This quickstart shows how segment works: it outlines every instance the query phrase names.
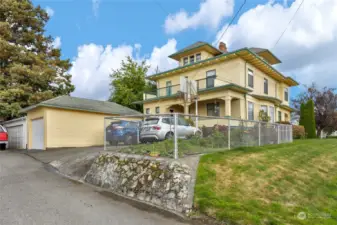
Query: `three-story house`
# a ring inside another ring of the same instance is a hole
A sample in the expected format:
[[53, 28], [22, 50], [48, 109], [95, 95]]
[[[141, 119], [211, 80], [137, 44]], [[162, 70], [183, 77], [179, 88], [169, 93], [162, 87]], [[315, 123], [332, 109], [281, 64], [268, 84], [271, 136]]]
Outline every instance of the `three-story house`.
[[[207, 43], [203, 42], [197, 42], [169, 56], [171, 58], [179, 62], [179, 66], [173, 69], [146, 77], [157, 83], [157, 90], [152, 93], [144, 93], [143, 105], [145, 114], [153, 114], [174, 112], [178, 112], [188, 114], [195, 114], [197, 109], [198, 116], [215, 116], [237, 118], [248, 120], [258, 120], [259, 111], [264, 110], [271, 117], [271, 122], [284, 121], [290, 121], [290, 112], [293, 110], [289, 106], [290, 87], [298, 85], [296, 81], [289, 77], [284, 76], [272, 66], [282, 62], [267, 49], [257, 48], [244, 48], [228, 52], [225, 44], [221, 42], [218, 49]], [[193, 80], [196, 87], [196, 96], [198, 99], [197, 108], [195, 101], [191, 98], [188, 102], [181, 94], [182, 87], [181, 80]]]

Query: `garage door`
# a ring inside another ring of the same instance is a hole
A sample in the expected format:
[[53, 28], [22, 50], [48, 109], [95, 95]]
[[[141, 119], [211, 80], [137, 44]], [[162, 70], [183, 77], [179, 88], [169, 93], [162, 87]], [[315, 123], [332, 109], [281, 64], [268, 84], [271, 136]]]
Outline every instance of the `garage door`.
[[15, 149], [21, 149], [26, 147], [24, 143], [24, 136], [23, 129], [23, 125], [16, 125], [18, 126], [8, 127], [6, 128], [8, 133], [8, 148]]
[[43, 118], [41, 119], [32, 120], [32, 149], [44, 149], [44, 122]]

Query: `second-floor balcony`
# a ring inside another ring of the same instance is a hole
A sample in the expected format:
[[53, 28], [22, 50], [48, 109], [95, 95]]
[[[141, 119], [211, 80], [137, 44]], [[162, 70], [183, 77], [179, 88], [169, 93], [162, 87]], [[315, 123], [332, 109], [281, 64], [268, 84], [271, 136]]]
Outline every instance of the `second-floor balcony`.
[[[163, 98], [177, 95], [177, 94], [181, 93], [181, 86], [182, 85], [178, 84], [177, 85], [173, 85], [161, 88], [159, 88], [153, 91], [148, 93], [144, 93], [144, 100], [146, 100], [158, 98]], [[195, 80], [196, 82], [196, 87], [195, 87], [188, 85], [187, 89], [188, 88], [196, 88], [197, 93], [198, 92], [219, 87], [230, 84], [231, 83], [216, 78], [216, 76], [211, 76], [206, 78]]]

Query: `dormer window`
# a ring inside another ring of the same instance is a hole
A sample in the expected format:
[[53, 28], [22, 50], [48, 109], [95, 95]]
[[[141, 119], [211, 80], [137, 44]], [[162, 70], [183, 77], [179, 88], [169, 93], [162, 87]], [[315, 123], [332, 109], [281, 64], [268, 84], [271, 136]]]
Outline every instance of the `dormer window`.
[[188, 57], [184, 57], [183, 61], [183, 65], [187, 65], [188, 63]]
[[190, 62], [191, 64], [194, 63], [195, 57], [194, 59], [194, 55], [191, 55], [190, 58]]
[[201, 59], [201, 53], [197, 53], [196, 56], [196, 62], [200, 61]]

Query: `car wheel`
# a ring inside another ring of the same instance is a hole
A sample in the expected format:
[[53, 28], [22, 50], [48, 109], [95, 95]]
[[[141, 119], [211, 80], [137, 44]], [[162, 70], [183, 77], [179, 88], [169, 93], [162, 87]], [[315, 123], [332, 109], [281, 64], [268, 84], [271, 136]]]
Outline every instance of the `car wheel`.
[[0, 144], [0, 150], [2, 151], [6, 150], [6, 144]]
[[165, 136], [165, 139], [172, 139], [173, 137], [173, 133], [172, 132], [168, 132]]
[[127, 145], [131, 145], [132, 143], [132, 136], [130, 135], [126, 135], [124, 143]]
[[199, 137], [203, 136], [202, 135], [201, 131], [197, 131], [196, 133], [195, 131], [195, 136]]

